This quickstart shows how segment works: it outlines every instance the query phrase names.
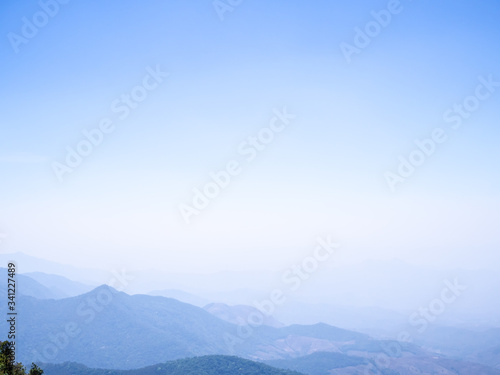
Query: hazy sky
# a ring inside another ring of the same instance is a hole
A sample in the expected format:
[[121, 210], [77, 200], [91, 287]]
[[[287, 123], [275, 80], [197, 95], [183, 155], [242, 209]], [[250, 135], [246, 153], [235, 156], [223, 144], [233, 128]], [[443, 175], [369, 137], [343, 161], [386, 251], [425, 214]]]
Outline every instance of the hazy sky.
[[[105, 269], [120, 266], [186, 271], [210, 271], [253, 268], [280, 269], [310, 253], [318, 235], [330, 234], [342, 244], [338, 262], [396, 258], [420, 264], [494, 268], [500, 263], [498, 225], [500, 221], [499, 149], [500, 139], [500, 2], [492, 0], [478, 2], [462, 1], [283, 1], [245, 0], [234, 6], [219, 1], [219, 15], [211, 0], [125, 1], [70, 1], [64, 4], [43, 1], [3, 1], [0, 5], [1, 116], [0, 159], [0, 231], [7, 236], [0, 245], [1, 252], [19, 251], [55, 261]], [[239, 172], [201, 212], [184, 220], [178, 205], [192, 205], [194, 188], [202, 190], [231, 160]], [[75, 166], [61, 169], [71, 151], [89, 144], [82, 131], [93, 132], [101, 126], [108, 131]], [[395, 183], [401, 156], [407, 160], [412, 154], [418, 166]], [[435, 138], [424, 156], [414, 141]], [[276, 130], [268, 130], [275, 111], [288, 113], [289, 118], [273, 120]], [[267, 143], [252, 144], [250, 138], [260, 134]], [[393, 173], [391, 190], [386, 172]]]

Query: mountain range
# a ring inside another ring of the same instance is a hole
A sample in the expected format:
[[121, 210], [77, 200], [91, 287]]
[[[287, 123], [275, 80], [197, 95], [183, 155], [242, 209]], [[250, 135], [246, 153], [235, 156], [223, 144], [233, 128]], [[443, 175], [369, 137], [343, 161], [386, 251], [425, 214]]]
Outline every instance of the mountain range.
[[[202, 307], [182, 302], [173, 298], [140, 294], [129, 295], [104, 284], [89, 291], [92, 286], [60, 276], [37, 272], [17, 275], [17, 359], [24, 363], [44, 363], [56, 372], [67, 366], [73, 366], [81, 374], [95, 374], [93, 368], [102, 368], [109, 372], [117, 370], [132, 370], [192, 357], [201, 358], [217, 358], [216, 362], [224, 363], [230, 355], [312, 375], [353, 374], [369, 372], [375, 369], [388, 374], [407, 374], [409, 368], [421, 369], [428, 373], [457, 374], [500, 374], [500, 333], [498, 329], [448, 327], [435, 324], [422, 334], [414, 337], [413, 344], [373, 338], [366, 334], [333, 326], [323, 323], [286, 325], [251, 306], [210, 303]], [[0, 329], [7, 333], [7, 321], [0, 320]], [[195, 298], [189, 293], [175, 291], [180, 297]], [[0, 288], [0, 296], [5, 299], [6, 289]], [[2, 275], [7, 269], [0, 269]]]

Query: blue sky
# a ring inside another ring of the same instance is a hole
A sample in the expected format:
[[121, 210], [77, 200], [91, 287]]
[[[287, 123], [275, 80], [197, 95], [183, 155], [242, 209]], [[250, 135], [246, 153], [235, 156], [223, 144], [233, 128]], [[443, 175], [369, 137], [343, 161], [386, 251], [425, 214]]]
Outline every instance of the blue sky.
[[[7, 236], [0, 251], [15, 251], [72, 264], [103, 267], [154, 267], [190, 271], [286, 267], [290, 260], [307, 253], [317, 235], [329, 233], [343, 243], [338, 262], [396, 258], [419, 264], [488, 267], [498, 264], [499, 181], [498, 162], [500, 89], [494, 93], [456, 130], [443, 120], [443, 113], [475, 92], [480, 76], [500, 79], [499, 3], [491, 0], [479, 4], [463, 1], [400, 1], [400, 11], [349, 64], [340, 49], [341, 42], [353, 44], [356, 27], [363, 29], [373, 18], [371, 12], [387, 9], [388, 1], [328, 2], [245, 0], [220, 20], [211, 1], [79, 2], [74, 0], [60, 5], [56, 14], [16, 53], [7, 36], [12, 32], [22, 36], [23, 16], [30, 20], [41, 10], [40, 2], [5, 2], [0, 5], [1, 53], [2, 136], [0, 140], [0, 228]], [[209, 174], [223, 169], [229, 160], [239, 160], [243, 171], [187, 225], [182, 218], [178, 205], [191, 203], [193, 188], [201, 189], [210, 179]], [[415, 149], [414, 139], [428, 138], [437, 127], [445, 129], [448, 139], [392, 193], [383, 174], [397, 171], [399, 154], [406, 157]], [[115, 129], [60, 183], [52, 168], [52, 162], [64, 162], [68, 147], [74, 148], [84, 138], [81, 131], [96, 128], [103, 118], [113, 118]], [[269, 125], [274, 109], [286, 109], [297, 117], [249, 164], [237, 151], [239, 144]], [[111, 111], [111, 103], [140, 84], [151, 66], [170, 74], [122, 121]]]

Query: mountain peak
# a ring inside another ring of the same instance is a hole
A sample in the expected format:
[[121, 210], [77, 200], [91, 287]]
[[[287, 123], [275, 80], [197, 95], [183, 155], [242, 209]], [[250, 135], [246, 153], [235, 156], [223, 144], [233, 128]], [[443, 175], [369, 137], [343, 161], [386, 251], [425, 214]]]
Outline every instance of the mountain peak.
[[86, 294], [90, 294], [103, 293], [122, 294], [126, 294], [126, 293], [118, 291], [118, 290], [106, 284], [101, 284], [103, 285], [98, 286]]

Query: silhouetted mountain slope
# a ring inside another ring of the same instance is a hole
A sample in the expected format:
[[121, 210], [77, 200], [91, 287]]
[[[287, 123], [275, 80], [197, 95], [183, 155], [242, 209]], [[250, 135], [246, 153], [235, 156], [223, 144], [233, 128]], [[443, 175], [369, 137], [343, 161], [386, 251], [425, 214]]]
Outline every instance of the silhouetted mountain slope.
[[155, 365], [135, 370], [114, 370], [92, 369], [80, 364], [72, 363], [67, 363], [56, 365], [50, 364], [42, 366], [45, 375], [237, 375], [301, 375], [298, 372], [274, 368], [268, 365], [247, 360], [232, 356], [205, 356], [193, 358], [183, 359]]
[[223, 332], [233, 332], [235, 327], [218, 319], [202, 309], [168, 298], [139, 295], [130, 296], [107, 286], [102, 286], [84, 295], [60, 300], [37, 300], [29, 297], [19, 298], [18, 309], [23, 315], [19, 330], [19, 359], [23, 362], [39, 361], [46, 362], [79, 361], [91, 366], [115, 368], [131, 368], [183, 357], [210, 354], [230, 354], [223, 337]]
[[[358, 371], [370, 371], [380, 358], [386, 358], [388, 363], [384, 371], [395, 371], [405, 374], [401, 369], [412, 367], [425, 369], [426, 373], [457, 374], [498, 374], [497, 370], [474, 364], [451, 360], [446, 362], [443, 357], [428, 352], [413, 344], [374, 340], [366, 335], [318, 323], [312, 326], [296, 325], [280, 328], [265, 326], [238, 326], [219, 319], [203, 309], [168, 298], [143, 295], [128, 295], [107, 286], [101, 286], [84, 295], [58, 300], [42, 300], [20, 295], [17, 300], [18, 317], [17, 360], [26, 363], [60, 363], [69, 361], [81, 363], [87, 366], [114, 369], [133, 369], [170, 360], [203, 355], [236, 355], [249, 359], [262, 361], [273, 360], [298, 360], [291, 365], [307, 364], [317, 359], [327, 367], [331, 366], [338, 374], [347, 373], [354, 368]], [[366, 359], [366, 363], [353, 366], [339, 367], [348, 363], [359, 361], [359, 357]], [[7, 333], [7, 321], [0, 319], [0, 330]], [[326, 351], [330, 354], [316, 354]]]
[[[368, 336], [324, 325], [308, 326], [293, 326], [280, 329], [264, 326], [242, 328], [219, 319], [203, 309], [168, 298], [143, 295], [128, 295], [107, 286], [101, 286], [88, 293], [79, 296], [57, 300], [39, 300], [28, 297], [18, 297], [18, 310], [21, 311], [18, 341], [23, 344], [19, 346], [18, 357], [22, 362], [59, 362], [72, 361], [95, 367], [118, 368], [134, 368], [173, 359], [212, 354], [230, 354], [258, 360], [283, 358], [306, 355], [318, 350], [338, 351], [344, 340], [368, 339]], [[6, 329], [6, 322], [0, 320], [0, 329]]]

